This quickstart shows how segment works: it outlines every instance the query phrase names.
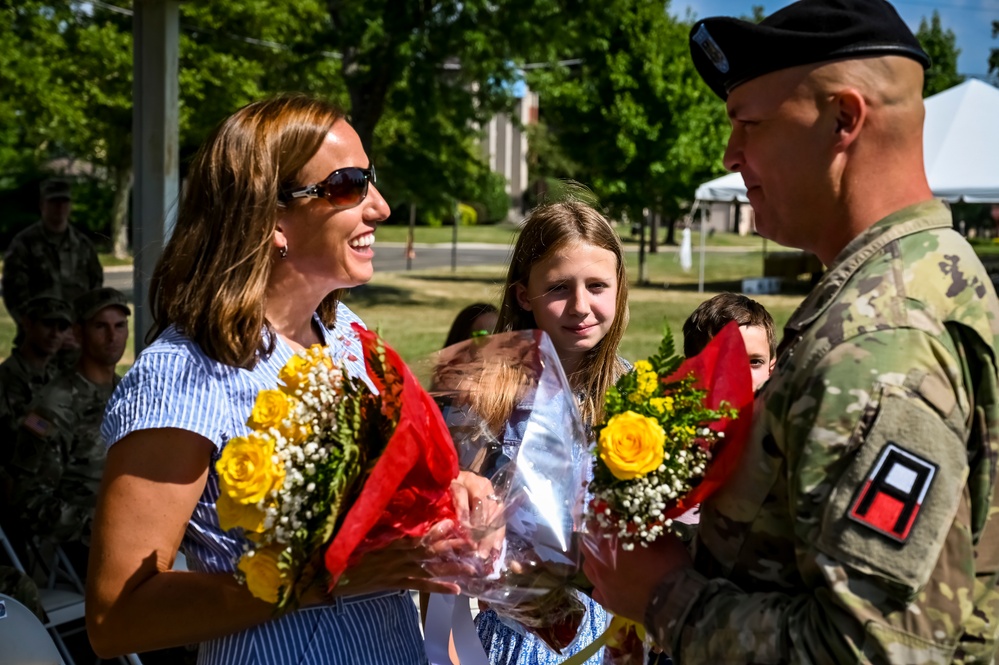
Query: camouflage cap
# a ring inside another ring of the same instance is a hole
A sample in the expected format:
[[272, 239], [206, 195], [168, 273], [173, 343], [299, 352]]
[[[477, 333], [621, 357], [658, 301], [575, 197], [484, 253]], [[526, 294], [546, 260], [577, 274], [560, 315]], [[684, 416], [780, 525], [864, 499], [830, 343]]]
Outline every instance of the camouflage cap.
[[43, 200], [47, 201], [60, 199], [69, 200], [72, 198], [70, 185], [67, 181], [58, 179], [51, 179], [43, 182], [40, 189]]
[[124, 294], [117, 290], [109, 287], [102, 287], [88, 292], [78, 297], [74, 303], [78, 321], [87, 321], [99, 312], [107, 307], [113, 306], [119, 308], [130, 316], [131, 312]]
[[50, 295], [40, 295], [32, 298], [27, 301], [22, 310], [22, 314], [34, 320], [60, 320], [70, 323], [73, 321], [73, 312], [71, 306], [65, 301], [60, 298]]

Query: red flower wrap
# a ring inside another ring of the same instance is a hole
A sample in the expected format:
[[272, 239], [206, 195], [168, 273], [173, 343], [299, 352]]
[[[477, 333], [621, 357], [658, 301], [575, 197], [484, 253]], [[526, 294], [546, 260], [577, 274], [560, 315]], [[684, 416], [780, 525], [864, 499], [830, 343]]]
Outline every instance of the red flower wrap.
[[[363, 554], [383, 548], [404, 537], [421, 537], [435, 524], [446, 519], [457, 521], [450, 491], [451, 482], [457, 477], [459, 469], [456, 451], [439, 409], [398, 355], [374, 333], [355, 323], [353, 327], [360, 337], [367, 370], [385, 399], [400, 409], [397, 427], [364, 483], [357, 500], [351, 506], [325, 554], [325, 565], [331, 576], [331, 587], [335, 585], [346, 568], [357, 561]], [[385, 363], [401, 381], [401, 385], [383, 385], [371, 367], [379, 342], [384, 350]]]
[[695, 387], [707, 391], [706, 406], [716, 410], [723, 401], [740, 412], [736, 419], [724, 419], [712, 424], [711, 429], [724, 432], [724, 438], [716, 443], [712, 452], [712, 459], [701, 482], [665, 513], [665, 518], [675, 518], [706, 499], [725, 483], [737, 467], [751, 430], [753, 402], [752, 380], [749, 368], [749, 360], [738, 324], [734, 321], [727, 324], [707, 345], [701, 353], [684, 361], [674, 373], [665, 379], [667, 383], [680, 380], [692, 373], [696, 380]]

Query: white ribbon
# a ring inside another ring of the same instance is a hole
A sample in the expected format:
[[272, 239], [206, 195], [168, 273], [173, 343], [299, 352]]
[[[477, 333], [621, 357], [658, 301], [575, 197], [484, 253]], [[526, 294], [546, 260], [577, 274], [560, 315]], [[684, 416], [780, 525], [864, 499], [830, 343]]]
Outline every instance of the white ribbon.
[[461, 665], [489, 665], [487, 658], [472, 620], [468, 596], [458, 595], [430, 594], [424, 632], [425, 640], [425, 649], [430, 665], [452, 665], [449, 650], [449, 645], [452, 635], [457, 654]]

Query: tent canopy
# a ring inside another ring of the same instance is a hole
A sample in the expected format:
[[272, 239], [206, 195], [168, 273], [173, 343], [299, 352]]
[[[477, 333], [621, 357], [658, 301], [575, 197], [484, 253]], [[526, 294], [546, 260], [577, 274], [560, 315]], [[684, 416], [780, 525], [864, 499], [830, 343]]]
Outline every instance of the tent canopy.
[[[935, 196], [953, 202], [986, 203], [999, 203], [999, 89], [978, 80], [972, 79], [925, 100], [926, 115], [924, 125], [924, 157], [928, 181]], [[746, 202], [745, 187], [741, 174], [731, 173], [703, 184], [697, 188], [695, 196], [699, 201]]]

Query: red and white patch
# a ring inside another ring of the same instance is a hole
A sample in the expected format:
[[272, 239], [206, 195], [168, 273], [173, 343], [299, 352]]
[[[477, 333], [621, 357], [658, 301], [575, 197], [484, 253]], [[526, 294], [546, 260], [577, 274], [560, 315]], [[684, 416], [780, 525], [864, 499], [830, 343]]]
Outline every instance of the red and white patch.
[[905, 450], [894, 443], [888, 443], [882, 450], [849, 511], [850, 518], [900, 543], [905, 543], [911, 531], [936, 472], [936, 465]]

